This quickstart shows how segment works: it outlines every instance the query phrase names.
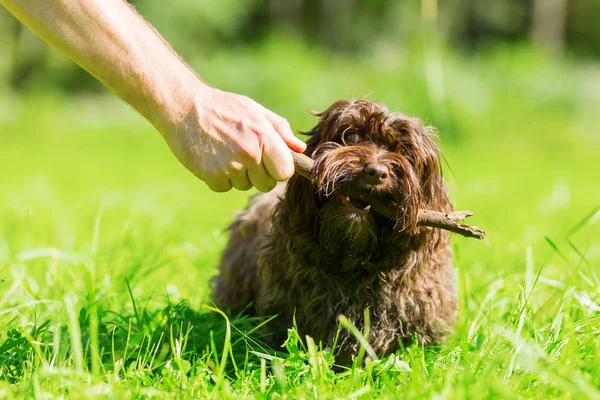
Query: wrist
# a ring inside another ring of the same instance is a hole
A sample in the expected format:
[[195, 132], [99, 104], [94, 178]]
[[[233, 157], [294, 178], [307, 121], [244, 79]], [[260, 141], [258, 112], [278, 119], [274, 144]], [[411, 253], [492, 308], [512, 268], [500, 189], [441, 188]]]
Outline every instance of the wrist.
[[176, 126], [180, 124], [193, 109], [197, 98], [212, 89], [210, 86], [205, 83], [181, 61], [179, 68], [168, 68], [168, 73], [162, 73], [158, 78], [153, 80], [146, 95], [147, 97], [140, 102], [141, 108], [134, 107], [147, 119], [148, 119], [163, 136], [167, 134]]

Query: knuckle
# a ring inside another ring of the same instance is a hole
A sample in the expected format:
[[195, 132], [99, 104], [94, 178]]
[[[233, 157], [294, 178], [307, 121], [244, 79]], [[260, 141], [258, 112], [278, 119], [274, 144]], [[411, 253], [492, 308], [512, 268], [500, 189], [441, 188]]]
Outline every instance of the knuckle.
[[242, 135], [252, 135], [255, 133], [256, 129], [256, 124], [252, 121], [247, 120], [247, 119], [240, 116], [239, 118], [233, 121], [232, 122], [233, 125], [238, 133]]
[[233, 121], [233, 125], [238, 132], [245, 132], [247, 128], [247, 124], [244, 120]]
[[245, 170], [244, 166], [245, 165], [240, 162], [236, 161], [231, 161], [227, 164], [226, 171], [228, 175], [236, 175]]

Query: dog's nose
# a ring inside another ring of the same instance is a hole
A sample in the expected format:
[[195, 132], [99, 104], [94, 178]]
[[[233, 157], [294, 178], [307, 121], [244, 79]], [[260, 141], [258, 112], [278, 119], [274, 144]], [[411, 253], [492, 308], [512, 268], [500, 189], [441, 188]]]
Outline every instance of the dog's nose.
[[389, 175], [389, 171], [387, 167], [383, 164], [379, 163], [369, 163], [365, 165], [362, 173], [365, 178], [369, 183], [374, 184], [378, 184], [382, 183], [388, 179]]

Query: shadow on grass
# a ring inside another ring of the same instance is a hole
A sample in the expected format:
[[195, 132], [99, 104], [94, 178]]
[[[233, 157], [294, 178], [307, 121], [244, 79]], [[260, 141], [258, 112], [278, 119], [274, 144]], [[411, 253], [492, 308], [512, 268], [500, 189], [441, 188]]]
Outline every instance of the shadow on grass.
[[[184, 301], [156, 311], [143, 310], [128, 316], [111, 313], [105, 314], [110, 320], [99, 324], [99, 341], [102, 354], [102, 364], [106, 367], [112, 364], [117, 371], [121, 365], [127, 369], [142, 369], [154, 372], [160, 371], [165, 366], [187, 372], [196, 364], [208, 366], [215, 371], [220, 364], [223, 352], [229, 352], [226, 374], [234, 374], [238, 365], [257, 364], [258, 360], [255, 352], [275, 355], [274, 351], [264, 344], [260, 328], [263, 323], [262, 319], [241, 314], [225, 318], [218, 313], [207, 309], [193, 310]], [[79, 316], [83, 332], [89, 331], [90, 322], [84, 308]], [[89, 334], [83, 334], [82, 339], [85, 348], [90, 349]], [[228, 339], [228, 323], [231, 333]], [[102, 349], [112, 349], [108, 353]]]
[[[188, 373], [197, 365], [217, 371], [224, 351], [228, 352], [225, 375], [236, 375], [239, 366], [248, 367], [260, 365], [259, 356], [276, 356], [276, 352], [264, 344], [261, 329], [263, 319], [241, 314], [225, 318], [218, 313], [207, 309], [193, 310], [184, 301], [158, 310], [138, 310], [134, 305], [134, 313], [128, 315], [102, 309], [100, 305], [82, 308], [79, 313], [80, 340], [82, 345], [85, 370], [94, 371], [93, 357], [97, 357], [98, 364], [102, 369], [101, 373], [121, 377], [142, 372], [152, 374], [161, 374], [164, 368]], [[56, 367], [73, 368], [73, 359], [77, 359], [73, 353], [71, 333], [66, 326], [52, 326], [49, 321], [44, 321], [28, 331], [13, 329], [0, 344], [0, 376], [15, 384], [24, 377], [25, 364], [33, 368], [40, 365], [52, 365]], [[97, 327], [97, 335], [93, 335], [94, 327]], [[227, 336], [228, 324], [231, 333]]]
[[[302, 340], [295, 327], [290, 330], [283, 348], [273, 349], [265, 344], [266, 335], [260, 327], [269, 320], [241, 314], [228, 316], [209, 306], [194, 310], [185, 301], [154, 310], [138, 308], [134, 300], [132, 313], [126, 314], [103, 309], [101, 302], [80, 308], [78, 318], [80, 337], [65, 326], [53, 325], [47, 320], [27, 331], [13, 329], [0, 345], [0, 376], [12, 383], [18, 383], [28, 374], [40, 367], [56, 368], [61, 371], [69, 371], [78, 376], [101, 376], [110, 381], [134, 379], [150, 382], [165, 380], [176, 382], [184, 375], [208, 378], [207, 384], [217, 388], [222, 387], [224, 378], [237, 379], [265, 379], [267, 369], [274, 375], [278, 382], [300, 382], [305, 374], [321, 379], [342, 379], [351, 375], [381, 377], [392, 386], [393, 374], [410, 372], [411, 368], [406, 360], [421, 360], [435, 358], [440, 349], [433, 347], [410, 346], [381, 360], [375, 357], [367, 359], [363, 350], [351, 366], [336, 365], [331, 349], [325, 349], [308, 337]], [[80, 343], [83, 354], [79, 358], [73, 339]], [[77, 358], [82, 359], [82, 368], [78, 371]]]

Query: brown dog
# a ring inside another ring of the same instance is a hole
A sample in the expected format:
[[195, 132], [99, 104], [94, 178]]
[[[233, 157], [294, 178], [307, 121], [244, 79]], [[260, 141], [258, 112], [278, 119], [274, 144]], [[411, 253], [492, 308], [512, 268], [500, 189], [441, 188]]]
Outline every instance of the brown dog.
[[[237, 312], [247, 310], [260, 316], [278, 315], [267, 327], [274, 344], [282, 344], [295, 317], [300, 334], [310, 336], [325, 346], [334, 345], [338, 326], [338, 315], [343, 314], [360, 329], [364, 329], [364, 308], [370, 311], [369, 343], [378, 354], [383, 355], [395, 351], [401, 342], [409, 344], [415, 336], [422, 345], [439, 342], [450, 330], [457, 306], [452, 274], [451, 253], [446, 231], [417, 226], [417, 212], [419, 208], [441, 211], [451, 211], [447, 188], [442, 178], [439, 151], [435, 143], [433, 130], [423, 126], [420, 120], [389, 112], [380, 104], [364, 100], [353, 101], [338, 101], [321, 114], [317, 126], [310, 131], [306, 154], [315, 159], [313, 182], [297, 175], [270, 193], [254, 196], [246, 209], [230, 227], [230, 239], [221, 259], [220, 274], [213, 282], [213, 299], [220, 308]], [[385, 201], [394, 201], [399, 207], [396, 221], [391, 221], [371, 211], [368, 205], [353, 196], [366, 192]], [[349, 332], [341, 330], [334, 350], [337, 363], [348, 363], [357, 352], [359, 345]]]

